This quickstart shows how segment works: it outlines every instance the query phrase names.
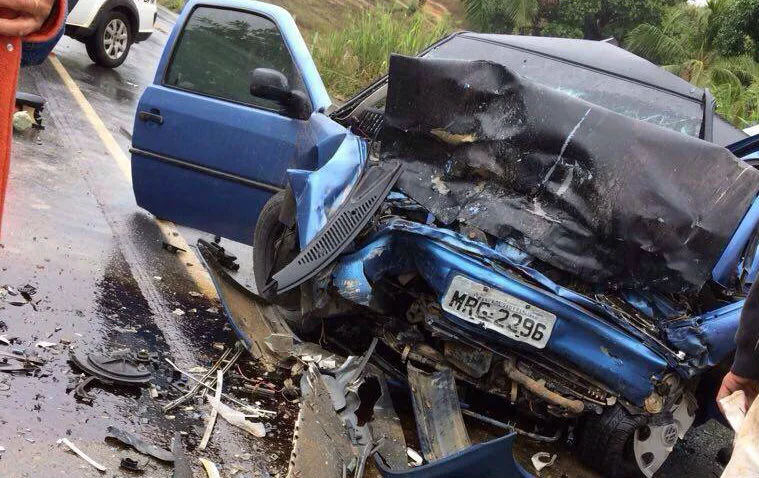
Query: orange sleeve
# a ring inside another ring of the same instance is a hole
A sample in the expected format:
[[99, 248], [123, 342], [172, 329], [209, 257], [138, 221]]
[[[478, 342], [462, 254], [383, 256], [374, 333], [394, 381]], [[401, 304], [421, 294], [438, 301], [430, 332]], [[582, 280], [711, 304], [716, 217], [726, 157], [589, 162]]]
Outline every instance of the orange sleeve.
[[55, 0], [51, 13], [40, 29], [36, 32], [24, 37], [23, 42], [43, 42], [49, 40], [55, 36], [63, 26], [67, 11], [67, 4], [66, 0]]

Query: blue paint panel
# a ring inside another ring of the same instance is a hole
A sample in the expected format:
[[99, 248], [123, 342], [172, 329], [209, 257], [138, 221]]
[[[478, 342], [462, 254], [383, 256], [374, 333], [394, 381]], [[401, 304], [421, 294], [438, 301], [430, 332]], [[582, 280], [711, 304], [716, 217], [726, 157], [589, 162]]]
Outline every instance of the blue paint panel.
[[[304, 249], [325, 225], [334, 212], [341, 206], [348, 197], [361, 176], [367, 156], [367, 146], [364, 140], [344, 129], [342, 140], [334, 153], [326, 163], [315, 171], [308, 173], [301, 170], [288, 170], [291, 177], [290, 183], [297, 205], [297, 218], [300, 248]], [[332, 151], [336, 142], [332, 141], [327, 143], [323, 156]]]
[[[141, 178], [133, 183], [134, 191], [139, 206], [148, 210], [159, 218], [171, 218], [174, 222], [217, 234], [236, 241], [248, 244], [252, 243], [254, 228], [259, 212], [272, 193], [233, 182], [219, 180], [208, 175], [183, 168], [164, 164], [137, 154], [132, 154], [132, 177]], [[194, 194], [192, 189], [188, 188], [190, 184], [204, 191], [203, 195]], [[245, 205], [245, 207], [229, 207], [230, 204]], [[153, 200], [159, 190], [160, 198]]]
[[751, 236], [759, 225], [759, 198], [757, 198], [748, 211], [741, 222], [714, 268], [712, 274], [714, 281], [726, 287], [730, 286], [736, 279], [738, 272], [738, 266], [740, 262], [745, 248]]
[[[559, 296], [494, 271], [490, 265], [466, 255], [422, 234], [410, 234], [388, 228], [376, 235], [361, 249], [340, 259], [333, 273], [333, 281], [344, 297], [366, 304], [370, 299], [371, 283], [388, 274], [398, 274], [414, 270], [422, 274], [428, 284], [442, 297], [454, 274], [461, 274], [481, 283], [488, 284], [557, 315], [557, 320], [545, 351], [563, 359], [588, 375], [607, 385], [635, 404], [642, 405], [645, 398], [653, 390], [652, 379], [661, 376], [668, 366], [667, 360], [636, 338], [609, 321]], [[459, 326], [507, 347], [532, 350], [529, 346], [477, 327], [446, 314], [448, 319]], [[356, 273], [363, 268], [363, 275]], [[351, 280], [348, 288], [345, 280]]]

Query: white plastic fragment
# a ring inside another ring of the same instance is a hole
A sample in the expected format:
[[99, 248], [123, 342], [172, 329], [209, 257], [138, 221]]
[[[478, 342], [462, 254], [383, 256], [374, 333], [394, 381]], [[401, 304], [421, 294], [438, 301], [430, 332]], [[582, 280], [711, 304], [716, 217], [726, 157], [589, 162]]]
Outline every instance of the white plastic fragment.
[[203, 466], [209, 478], [220, 478], [219, 472], [215, 464], [209, 460], [204, 458], [199, 458], [199, 460]]
[[423, 463], [423, 459], [421, 455], [410, 447], [407, 447], [407, 455], [411, 461], [411, 465], [414, 466], [421, 466]]
[[7, 335], [0, 335], [0, 343], [10, 346], [11, 344], [10, 340]]
[[207, 395], [207, 399], [214, 409], [216, 409], [223, 419], [232, 425], [242, 429], [255, 436], [260, 438], [265, 436], [266, 433], [263, 424], [259, 422], [250, 422], [245, 419], [246, 415], [229, 407], [214, 397]]
[[181, 316], [185, 315], [185, 313], [182, 309], [178, 308], [177, 308], [172, 311], [172, 312], [174, 315]]
[[36, 347], [43, 348], [48, 348], [53, 347], [57, 345], [57, 343], [46, 341], [39, 341], [41, 342], [37, 342]]
[[66, 438], [62, 438], [57, 441], [58, 444], [64, 444], [72, 451], [86, 461], [92, 466], [102, 472], [107, 471], [107, 468], [93, 460]]
[[556, 454], [552, 455], [547, 452], [538, 452], [531, 457], [531, 461], [535, 469], [538, 474], [541, 470], [554, 464], [557, 458]]
[[[204, 451], [210, 439], [216, 420], [218, 412], [217, 408], [212, 406], [212, 410], [203, 436], [198, 448]], [[221, 395], [223, 384], [223, 371], [219, 369], [217, 373], [216, 389], [214, 397], [220, 404]]]

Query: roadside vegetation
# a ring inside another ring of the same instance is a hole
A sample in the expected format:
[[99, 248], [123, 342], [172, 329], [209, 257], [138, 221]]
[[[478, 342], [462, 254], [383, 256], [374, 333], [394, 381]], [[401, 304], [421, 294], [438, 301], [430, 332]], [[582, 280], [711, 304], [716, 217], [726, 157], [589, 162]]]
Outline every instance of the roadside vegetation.
[[463, 0], [468, 18], [474, 29], [485, 31], [593, 39], [597, 40], [613, 37], [619, 41], [623, 47], [660, 65], [697, 86], [710, 89], [716, 99], [718, 112], [741, 129], [759, 122], [759, 8], [759, 0], [709, 0], [703, 7], [679, 0]]
[[311, 50], [320, 72], [331, 94], [339, 100], [347, 98], [375, 79], [387, 73], [390, 53], [415, 54], [441, 38], [452, 29], [451, 20], [446, 16], [441, 18], [428, 16], [420, 10], [396, 9], [380, 7], [362, 11], [347, 22], [344, 28], [325, 33], [316, 32], [313, 36]]

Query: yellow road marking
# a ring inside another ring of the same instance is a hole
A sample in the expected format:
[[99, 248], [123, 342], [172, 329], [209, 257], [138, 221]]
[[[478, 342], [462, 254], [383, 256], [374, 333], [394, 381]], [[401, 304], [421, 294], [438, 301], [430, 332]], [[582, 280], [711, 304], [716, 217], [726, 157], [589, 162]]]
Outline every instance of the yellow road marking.
[[[120, 147], [102, 120], [56, 56], [52, 55], [48, 58], [64, 84], [82, 110], [85, 116], [96, 132], [101, 141], [115, 161], [119, 169], [130, 184], [132, 183], [131, 172], [131, 163], [129, 159]], [[154, 218], [163, 236], [165, 241], [188, 252], [181, 257], [183, 265], [201, 293], [210, 298], [217, 297], [216, 290], [209, 276], [195, 254], [186, 241], [179, 233], [172, 222]]]

